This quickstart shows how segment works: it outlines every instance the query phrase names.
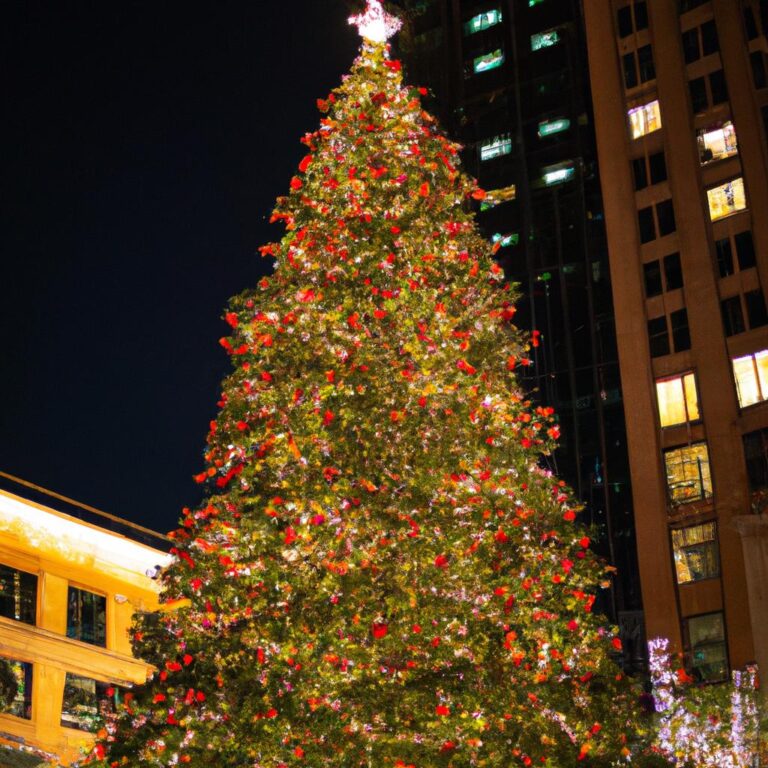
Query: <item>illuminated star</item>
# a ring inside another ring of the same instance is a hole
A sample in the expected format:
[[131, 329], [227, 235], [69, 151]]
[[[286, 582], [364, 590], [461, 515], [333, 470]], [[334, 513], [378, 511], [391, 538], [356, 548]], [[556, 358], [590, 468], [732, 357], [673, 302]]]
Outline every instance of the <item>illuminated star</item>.
[[349, 18], [349, 23], [357, 26], [360, 34], [364, 39], [382, 44], [399, 31], [403, 21], [385, 12], [379, 0], [368, 0], [366, 13]]

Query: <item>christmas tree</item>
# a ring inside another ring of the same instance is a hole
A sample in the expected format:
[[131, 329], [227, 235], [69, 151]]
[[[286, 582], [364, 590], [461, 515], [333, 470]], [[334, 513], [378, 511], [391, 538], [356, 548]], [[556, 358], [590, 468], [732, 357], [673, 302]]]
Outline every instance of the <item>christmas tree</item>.
[[400, 62], [390, 59], [387, 40], [400, 25], [371, 0], [366, 13], [354, 19], [364, 38], [361, 54], [341, 86], [320, 104], [321, 128], [303, 138], [307, 152], [272, 218], [287, 229], [281, 241], [260, 249], [276, 261], [275, 274], [233, 301], [225, 317], [232, 334], [221, 342], [234, 360], [208, 440], [207, 469], [197, 479], [210, 488], [204, 505], [186, 512], [176, 536], [175, 560], [162, 575], [165, 600], [186, 600], [177, 610], [138, 621], [136, 651], [159, 669], [146, 686], [132, 693], [93, 757], [106, 766], [398, 767], [612, 764], [625, 758], [634, 730], [627, 686], [611, 657], [621, 645], [614, 632], [590, 611], [606, 571], [593, 555], [567, 488], [540, 465], [540, 456], [553, 448], [559, 431], [552, 409], [532, 406], [516, 380], [516, 368], [528, 364], [528, 342], [512, 325], [515, 295], [473, 222], [472, 203], [485, 195], [460, 169], [458, 151], [420, 105], [424, 90], [403, 86]]

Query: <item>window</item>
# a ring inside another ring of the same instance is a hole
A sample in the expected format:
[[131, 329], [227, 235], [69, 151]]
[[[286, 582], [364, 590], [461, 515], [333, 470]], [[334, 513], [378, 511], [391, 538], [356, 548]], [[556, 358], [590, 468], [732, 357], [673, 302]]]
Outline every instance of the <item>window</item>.
[[658, 260], [643, 264], [644, 274], [645, 293], [647, 298], [659, 295], [663, 292], [662, 279], [660, 264]]
[[555, 118], [557, 119], [546, 120], [539, 123], [538, 128], [538, 137], [542, 138], [567, 131], [570, 127], [571, 123], [569, 119], [565, 118]]
[[501, 66], [505, 60], [505, 55], [503, 49], [499, 48], [498, 49], [474, 58], [473, 63], [473, 73], [478, 74], [492, 70]]
[[480, 157], [481, 161], [487, 161], [511, 153], [512, 147], [512, 140], [510, 134], [504, 134], [484, 141], [480, 146]]
[[34, 625], [36, 621], [37, 591], [37, 576], [29, 573], [23, 572], [5, 565], [0, 565], [0, 615], [9, 618], [29, 624]]
[[695, 373], [687, 373], [682, 375], [656, 381], [656, 389], [659, 419], [661, 427], [667, 427], [697, 421], [700, 417], [695, 377]]
[[750, 54], [750, 60], [755, 88], [760, 89], [765, 88], [768, 83], [766, 75], [765, 57], [761, 51], [755, 51]]
[[673, 347], [675, 352], [680, 352], [690, 349], [691, 344], [690, 339], [690, 335], [687, 317], [687, 310], [684, 308], [670, 313], [670, 321], [672, 332]]
[[84, 731], [95, 731], [104, 717], [112, 713], [119, 694], [118, 689], [112, 685], [76, 675], [67, 672], [66, 676], [62, 706], [61, 726]]
[[743, 178], [739, 177], [726, 183], [707, 190], [710, 216], [712, 222], [721, 219], [745, 209], [747, 205]]
[[636, 0], [636, 1], [619, 9], [617, 13], [617, 17], [619, 36], [624, 38], [630, 35], [635, 31], [639, 31], [648, 27], [648, 19], [647, 6], [645, 0]]
[[696, 27], [683, 33], [682, 37], [684, 57], [687, 64], [696, 61], [702, 57], [710, 55], [719, 50], [719, 44], [716, 26], [714, 20], [710, 20], [700, 27]]
[[742, 333], [746, 330], [740, 296], [735, 296], [721, 301], [721, 311], [725, 336], [731, 336]]
[[499, 24], [503, 20], [501, 8], [496, 8], [476, 15], [466, 22], [463, 27], [465, 35], [471, 35]]
[[645, 45], [632, 52], [625, 54], [622, 58], [625, 85], [626, 89], [631, 89], [642, 83], [648, 82], [656, 77], [651, 46]]
[[753, 492], [768, 487], [768, 429], [762, 429], [743, 435], [743, 441], [744, 451], [750, 487]]
[[719, 576], [719, 562], [716, 533], [716, 525], [713, 521], [702, 524], [688, 527], [672, 531], [673, 555], [676, 569], [677, 583], [682, 584], [690, 583]]
[[762, 290], [747, 291], [744, 295], [747, 311], [747, 315], [750, 329], [754, 329], [768, 324], [768, 315]]
[[482, 212], [489, 210], [499, 205], [516, 199], [516, 187], [514, 184], [506, 187], [488, 191], [485, 198], [481, 201], [480, 210]]
[[676, 252], [667, 256], [663, 259], [666, 288], [667, 291], [675, 290], [683, 287], [683, 277], [680, 259], [680, 254]]
[[743, 408], [768, 399], [768, 350], [761, 351], [737, 358], [732, 359], [733, 373], [740, 407]]
[[735, 130], [733, 124], [730, 120], [725, 122], [712, 125], [697, 131], [697, 141], [699, 150], [700, 162], [703, 165], [739, 154]]
[[667, 480], [667, 486], [671, 502], [676, 505], [710, 498], [712, 494], [708, 449], [706, 442], [700, 442], [663, 452], [664, 456]]
[[703, 112], [710, 106], [714, 106], [728, 101], [728, 92], [723, 70], [718, 70], [708, 75], [696, 78], [689, 81], [689, 89], [691, 97], [693, 113], [697, 114]]
[[736, 269], [745, 270], [755, 266], [755, 250], [751, 231], [747, 230], [736, 234], [733, 238], [727, 237], [717, 241], [715, 245], [718, 270], [721, 278], [735, 273]]
[[557, 29], [551, 29], [543, 32], [531, 35], [531, 50], [536, 51], [553, 46], [561, 42], [561, 38]]
[[33, 666], [29, 663], [6, 658], [5, 660], [9, 665], [16, 682], [16, 694], [14, 698], [6, 708], [1, 712], [25, 719], [31, 719], [32, 705], [32, 696]]
[[757, 38], [759, 34], [754, 13], [751, 7], [745, 7], [743, 13], [744, 18], [745, 32], [748, 40], [752, 40]]
[[644, 273], [645, 294], [647, 298], [659, 295], [663, 292], [679, 289], [683, 286], [683, 279], [679, 253], [673, 253], [663, 258], [663, 273], [660, 260], [654, 260], [643, 265]]
[[649, 183], [654, 184], [661, 183], [667, 179], [667, 169], [663, 151], [646, 157], [641, 157], [633, 160], [633, 165], [635, 185], [635, 189], [639, 190], [647, 187]]
[[713, 682], [725, 680], [728, 676], [728, 666], [725, 639], [724, 621], [722, 612], [718, 612], [689, 618], [685, 620], [686, 634], [690, 671], [694, 678], [699, 681]]
[[67, 621], [67, 637], [100, 646], [106, 646], [106, 600], [104, 596], [70, 586], [68, 592]]
[[[657, 236], [662, 237], [673, 233], [676, 229], [676, 224], [672, 199], [638, 210], [638, 224], [641, 243], [645, 244], [654, 240]], [[654, 217], [654, 207], [655, 209], [655, 220]]]
[[646, 104], [630, 109], [628, 113], [632, 137], [634, 139], [644, 136], [661, 128], [662, 124], [660, 112], [659, 100], [655, 100]]
[[650, 351], [651, 357], [658, 357], [670, 354], [670, 345], [666, 317], [662, 316], [648, 321], [648, 330]]
[[575, 168], [570, 160], [566, 162], [548, 166], [542, 168], [542, 180], [545, 185], [549, 186], [565, 182], [573, 178], [575, 174]]

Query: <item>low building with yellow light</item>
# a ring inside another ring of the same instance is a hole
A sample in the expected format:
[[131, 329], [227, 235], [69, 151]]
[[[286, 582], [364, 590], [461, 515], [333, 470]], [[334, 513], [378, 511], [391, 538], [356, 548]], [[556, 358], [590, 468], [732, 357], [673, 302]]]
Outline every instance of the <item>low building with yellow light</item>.
[[[0, 739], [55, 756], [65, 765], [77, 759], [92, 742], [99, 717], [109, 710], [132, 686], [144, 682], [151, 667], [132, 655], [129, 634], [133, 613], [159, 610], [157, 573], [168, 561], [169, 540], [164, 536], [0, 473], [0, 586], [0, 655], [11, 662], [18, 681], [18, 696], [0, 716]], [[2, 490], [10, 485], [14, 491]]]

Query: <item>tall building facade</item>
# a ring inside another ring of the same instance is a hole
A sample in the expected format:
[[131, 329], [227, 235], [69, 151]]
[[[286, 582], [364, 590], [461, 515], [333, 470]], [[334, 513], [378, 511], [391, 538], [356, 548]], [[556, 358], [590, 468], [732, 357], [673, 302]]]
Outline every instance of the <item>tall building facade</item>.
[[18, 745], [66, 765], [82, 757], [81, 750], [92, 746], [100, 718], [111, 711], [117, 701], [124, 700], [132, 686], [143, 683], [152, 667], [133, 656], [128, 632], [134, 612], [159, 611], [159, 584], [152, 579], [158, 569], [169, 562], [169, 538], [44, 491], [0, 472], [0, 656], [10, 664], [17, 681], [17, 696], [0, 714], [0, 744]]
[[606, 240], [591, 112], [583, 19], [579, 0], [403, 0], [396, 4], [407, 23], [396, 44], [411, 83], [428, 85], [434, 97], [428, 108], [439, 115], [446, 131], [463, 146], [464, 166], [488, 193], [478, 210], [478, 224], [497, 247], [497, 258], [520, 288], [516, 323], [541, 343], [532, 349], [532, 365], [519, 369], [525, 386], [541, 402], [556, 408], [561, 421], [562, 445], [550, 460], [552, 470], [567, 481], [585, 505], [584, 520], [598, 528], [601, 550], [618, 568], [619, 578], [600, 606], [622, 624], [625, 643], [635, 664], [643, 649], [632, 505]]
[[584, 0], [590, 69], [608, 239], [627, 427], [647, 635], [668, 637], [687, 654], [689, 666], [700, 680], [722, 680], [733, 669], [755, 660], [768, 669], [768, 529], [765, 500], [768, 483], [768, 314], [764, 295], [768, 280], [768, 2], [759, 0]]

